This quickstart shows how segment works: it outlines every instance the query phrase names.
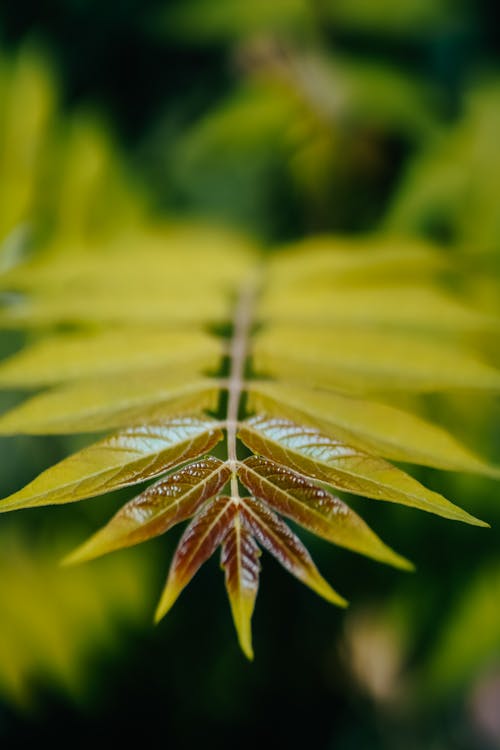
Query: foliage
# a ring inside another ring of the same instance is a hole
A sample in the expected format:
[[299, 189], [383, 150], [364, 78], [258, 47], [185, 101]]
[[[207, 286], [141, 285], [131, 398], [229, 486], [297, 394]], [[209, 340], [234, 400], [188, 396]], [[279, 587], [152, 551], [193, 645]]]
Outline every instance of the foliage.
[[[283, 515], [331, 542], [404, 569], [412, 566], [384, 544], [331, 489], [422, 509], [445, 517], [480, 525], [484, 524], [387, 461], [394, 460], [498, 476], [498, 469], [477, 457], [442, 428], [389, 402], [394, 388], [417, 393], [453, 389], [499, 390], [499, 372], [446, 333], [496, 328], [496, 319], [468, 308], [439, 289], [433, 279], [445, 262], [433, 247], [396, 245], [398, 256], [388, 244], [368, 240], [351, 243], [325, 237], [263, 259], [244, 239], [214, 230], [159, 227], [101, 246], [99, 255], [76, 247], [70, 256], [56, 246], [3, 273], [2, 289], [17, 300], [3, 308], [3, 325], [39, 328], [35, 341], [1, 365], [0, 381], [5, 388], [49, 388], [32, 396], [0, 417], [0, 434], [53, 434], [117, 430], [60, 462], [1, 503], [2, 510], [72, 502], [161, 476], [120, 510], [103, 529], [68, 557], [68, 562], [82, 561], [153, 537], [192, 517], [179, 543], [156, 617], [163, 617], [200, 566], [220, 545], [233, 616], [242, 648], [251, 657], [250, 621], [258, 585], [260, 546], [272, 553], [286, 569], [332, 603], [346, 603], [323, 579], [301, 541], [279, 516]], [[225, 436], [225, 460], [209, 455]], [[373, 283], [379, 277], [390, 278], [390, 284]]]
[[49, 551], [46, 543], [35, 542], [14, 528], [2, 532], [0, 600], [2, 616], [0, 622], [0, 693], [25, 706], [36, 704], [36, 688], [42, 683], [51, 684], [53, 688], [64, 688], [76, 696], [80, 696], [90, 677], [89, 658], [117, 648], [117, 636], [124, 625], [136, 625], [143, 620], [149, 594], [146, 582], [147, 561], [135, 555], [121, 560], [111, 558], [97, 568], [84, 567], [69, 572], [57, 566], [57, 555], [63, 547], [63, 539], [56, 540], [57, 552]]

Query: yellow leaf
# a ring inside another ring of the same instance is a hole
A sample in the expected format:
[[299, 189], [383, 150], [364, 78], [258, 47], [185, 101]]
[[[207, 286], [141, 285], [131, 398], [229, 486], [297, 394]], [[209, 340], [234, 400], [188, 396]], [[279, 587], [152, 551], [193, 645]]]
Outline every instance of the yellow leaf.
[[132, 327], [125, 329], [120, 328], [87, 333], [77, 332], [43, 338], [0, 363], [0, 387], [34, 387], [68, 381], [122, 373], [126, 374], [137, 370], [156, 369], [166, 372], [169, 366], [175, 373], [182, 369], [191, 374], [203, 368], [212, 370], [217, 367], [221, 356], [221, 345], [216, 338], [197, 330], [165, 331], [143, 327]]
[[104, 430], [153, 422], [163, 417], [215, 407], [215, 402], [218, 392], [217, 383], [206, 378], [186, 383], [182, 376], [170, 382], [168, 372], [147, 372], [135, 373], [117, 378], [111, 377], [83, 382], [59, 387], [31, 398], [0, 417], [0, 434], [26, 433], [33, 434], [57, 434]]
[[343, 440], [363, 451], [398, 461], [421, 464], [451, 470], [478, 473], [498, 477], [498, 469], [486, 463], [476, 456], [444, 429], [415, 415], [383, 403], [336, 393], [310, 389], [281, 383], [262, 383], [251, 385], [249, 405], [252, 411], [280, 417], [287, 417], [296, 421], [302, 418], [306, 423], [315, 425], [336, 439]]
[[143, 481], [210, 450], [223, 436], [215, 421], [206, 418], [180, 417], [153, 424], [126, 429], [89, 446], [67, 458], [45, 471], [21, 490], [0, 501], [0, 512], [16, 509], [51, 504], [69, 503]]
[[370, 329], [378, 327], [399, 328], [411, 330], [429, 330], [448, 333], [486, 329], [499, 330], [500, 319], [471, 309], [458, 300], [429, 285], [393, 286], [381, 284], [374, 286], [318, 290], [313, 284], [310, 289], [301, 288], [291, 296], [287, 288], [276, 294], [270, 290], [263, 299], [259, 309], [259, 316], [264, 320], [317, 324], [321, 326], [343, 324], [365, 326]]
[[278, 324], [265, 328], [257, 335], [253, 350], [256, 371], [283, 379], [351, 392], [395, 389], [422, 391], [432, 391], [458, 388], [500, 390], [500, 371], [480, 361], [474, 353], [459, 345], [435, 337], [416, 334], [409, 336], [393, 330], [369, 330], [336, 326], [313, 331], [308, 326]]
[[[67, 557], [65, 563], [70, 564], [89, 560], [115, 550], [130, 546], [147, 540], [165, 532], [174, 525], [192, 516], [204, 502], [214, 496], [225, 484], [231, 472], [228, 465], [210, 455], [203, 459], [181, 469], [152, 485], [118, 511], [109, 523]], [[198, 440], [192, 440], [190, 456], [184, 454], [181, 460], [197, 457], [200, 445]], [[222, 434], [217, 431], [214, 435], [221, 440]], [[207, 444], [201, 453], [211, 447]]]
[[300, 473], [314, 478], [347, 492], [418, 508], [444, 517], [482, 526], [487, 525], [451, 503], [440, 495], [427, 489], [412, 477], [378, 457], [364, 453], [336, 438], [332, 438], [316, 429], [297, 424], [285, 419], [258, 417], [243, 422], [238, 436], [252, 451]]

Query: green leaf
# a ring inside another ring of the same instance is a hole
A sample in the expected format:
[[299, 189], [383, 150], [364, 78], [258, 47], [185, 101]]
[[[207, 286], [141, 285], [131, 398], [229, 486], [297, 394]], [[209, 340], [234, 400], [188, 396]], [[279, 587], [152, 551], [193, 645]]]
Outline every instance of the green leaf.
[[176, 524], [192, 516], [204, 502], [218, 493], [225, 485], [231, 473], [228, 465], [210, 455], [202, 460], [188, 465], [165, 478], [161, 479], [120, 509], [104, 528], [99, 531], [66, 558], [65, 563], [71, 564], [92, 559], [112, 551], [140, 543], [163, 533]]
[[285, 466], [263, 458], [254, 456], [245, 460], [238, 470], [238, 476], [250, 492], [273, 508], [277, 512], [290, 518], [313, 533], [336, 544], [399, 568], [409, 570], [413, 569], [412, 564], [385, 545], [369, 528], [362, 519], [341, 500], [301, 475], [294, 472]]
[[216, 422], [204, 417], [178, 417], [160, 423], [128, 428], [87, 447], [45, 471], [21, 490], [0, 501], [0, 512], [16, 509], [51, 504], [69, 503], [143, 481], [162, 473], [175, 466], [206, 453], [222, 439], [223, 435]]
[[239, 432], [240, 439], [254, 452], [300, 473], [317, 479], [344, 491], [414, 507], [448, 518], [482, 526], [487, 525], [451, 503], [440, 495], [427, 489], [416, 480], [382, 459], [372, 456], [324, 434], [315, 428], [293, 423], [285, 419], [257, 417], [243, 423]]

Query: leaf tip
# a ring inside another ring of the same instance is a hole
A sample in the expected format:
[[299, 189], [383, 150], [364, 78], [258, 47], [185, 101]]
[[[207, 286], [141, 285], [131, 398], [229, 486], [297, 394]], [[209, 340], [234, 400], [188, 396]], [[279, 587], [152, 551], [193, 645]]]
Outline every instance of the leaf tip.
[[177, 591], [168, 583], [162, 595], [154, 614], [154, 624], [157, 625], [164, 617], [172, 607], [178, 597], [179, 591]]
[[91, 558], [86, 551], [87, 544], [84, 543], [66, 555], [61, 559], [59, 563], [61, 567], [68, 567], [89, 561]]
[[328, 585], [322, 587], [322, 588], [318, 593], [330, 603], [342, 608], [346, 608], [349, 606], [349, 602], [335, 591]]
[[242, 651], [248, 661], [253, 662], [254, 658], [254, 653], [252, 645], [250, 641], [244, 641], [241, 639], [239, 639], [239, 644]]

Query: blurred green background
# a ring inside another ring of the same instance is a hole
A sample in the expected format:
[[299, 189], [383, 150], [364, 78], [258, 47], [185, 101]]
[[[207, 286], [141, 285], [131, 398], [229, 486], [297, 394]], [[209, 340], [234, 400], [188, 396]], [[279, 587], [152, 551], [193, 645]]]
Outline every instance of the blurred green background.
[[[116, 0], [20, 0], [0, 3], [0, 261], [4, 266], [25, 249], [51, 237], [62, 243], [75, 236], [95, 240], [156, 216], [224, 222], [271, 246], [319, 232], [395, 232], [426, 237], [441, 243], [466, 272], [465, 290], [479, 304], [500, 314], [497, 273], [500, 255], [500, 29], [493, 0]], [[60, 570], [57, 559], [104, 521], [130, 492], [73, 506], [2, 516], [0, 527], [0, 744], [9, 749], [38, 742], [67, 747], [102, 746], [126, 740], [143, 746], [196, 747], [210, 738], [220, 746], [301, 746], [339, 750], [487, 750], [500, 747], [500, 509], [493, 481], [421, 470], [418, 476], [493, 525], [486, 531], [394, 507], [363, 507], [364, 516], [385, 539], [417, 564], [416, 575], [401, 574], [310, 539], [308, 543], [320, 568], [352, 602], [346, 614], [330, 607], [285, 575], [268, 556], [254, 623], [256, 662], [247, 664], [238, 649], [216, 562], [208, 563], [162, 625], [152, 628], [152, 613], [178, 533], [78, 569]], [[432, 413], [498, 463], [500, 456], [500, 410], [493, 398], [428, 400]], [[78, 444], [74, 438], [1, 440], [0, 494], [7, 495]], [[4, 355], [20, 346], [21, 334], [2, 334]], [[500, 362], [498, 341], [488, 341], [491, 356]], [[3, 407], [16, 396], [2, 394]]]

